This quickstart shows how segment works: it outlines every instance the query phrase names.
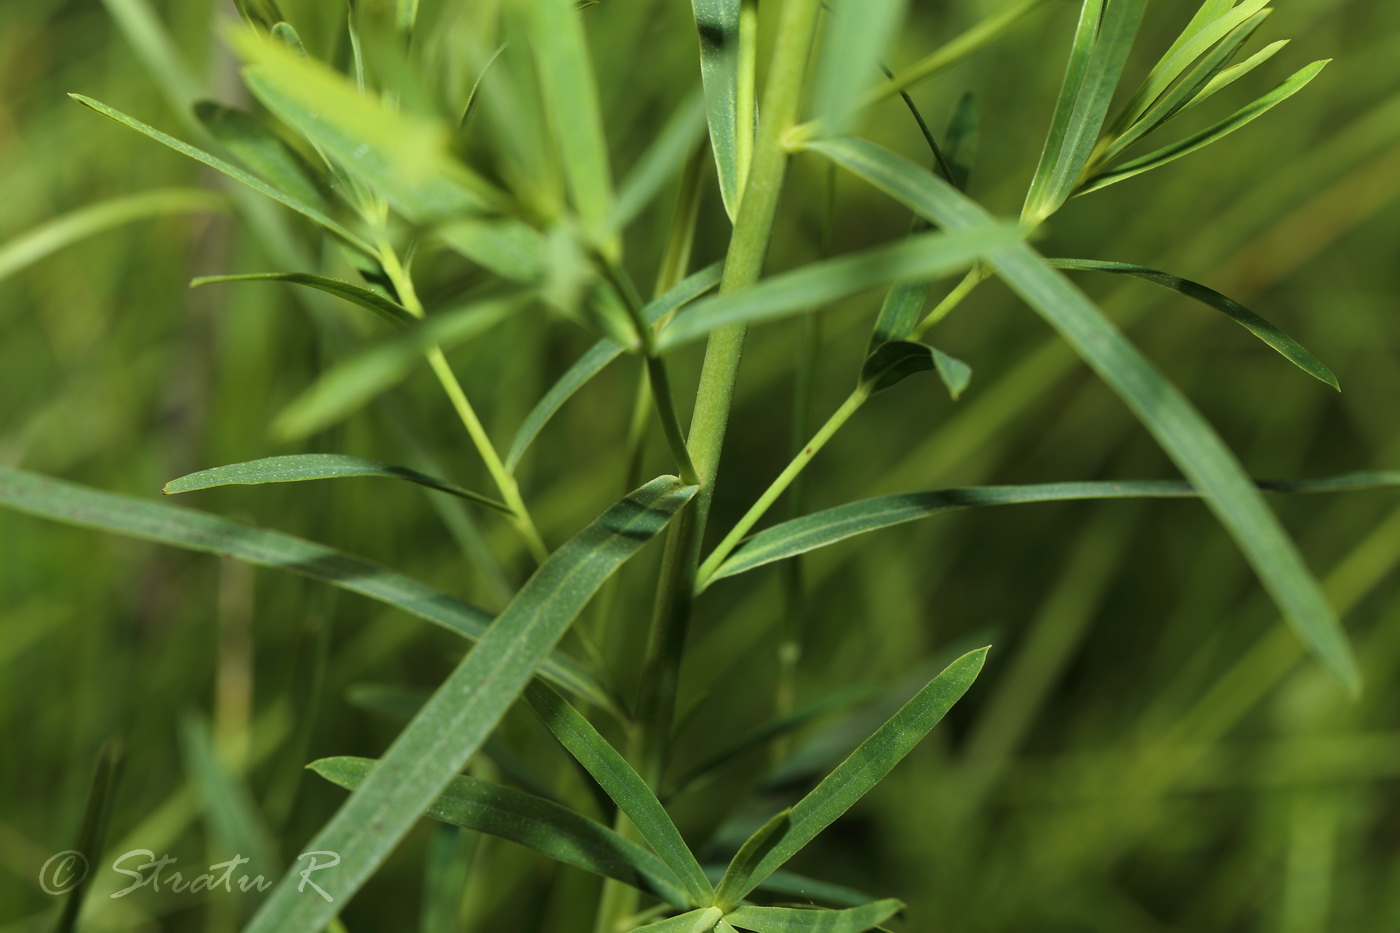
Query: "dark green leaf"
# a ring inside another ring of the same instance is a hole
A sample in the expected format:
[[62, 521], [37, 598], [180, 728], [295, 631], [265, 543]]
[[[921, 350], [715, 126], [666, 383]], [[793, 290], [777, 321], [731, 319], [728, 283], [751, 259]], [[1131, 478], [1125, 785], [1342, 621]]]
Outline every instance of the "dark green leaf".
[[[699, 38], [701, 71], [712, 148], [715, 156], [722, 199], [731, 221], [736, 215], [741, 193], [740, 187], [738, 147], [738, 60], [740, 0], [691, 0]], [[751, 126], [743, 132], [753, 132]]]

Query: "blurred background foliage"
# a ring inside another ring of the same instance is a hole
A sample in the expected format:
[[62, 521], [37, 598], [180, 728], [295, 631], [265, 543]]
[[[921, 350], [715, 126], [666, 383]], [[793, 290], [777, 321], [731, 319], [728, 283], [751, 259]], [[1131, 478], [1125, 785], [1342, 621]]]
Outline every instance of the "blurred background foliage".
[[[725, 856], [764, 806], [791, 799], [959, 650], [996, 645], [979, 684], [920, 749], [793, 865], [806, 874], [908, 901], [916, 927], [966, 931], [1309, 932], [1400, 929], [1400, 498], [1382, 491], [1272, 500], [1346, 619], [1367, 683], [1355, 704], [1299, 648], [1226, 535], [1197, 502], [1048, 504], [948, 515], [821, 551], [804, 561], [799, 704], [861, 686], [860, 697], [815, 719], [776, 755], [755, 751], [672, 802], [687, 839]], [[254, 830], [217, 784], [241, 776], [284, 864], [344, 796], [301, 770], [321, 755], [378, 755], [413, 702], [452, 669], [462, 643], [418, 621], [308, 581], [4, 513], [0, 524], [0, 931], [47, 930], [57, 908], [35, 883], [45, 858], [73, 844], [99, 747], [117, 736], [127, 750], [107, 848], [149, 848], [198, 867], [227, 858]], [[1042, 233], [1046, 254], [1142, 263], [1202, 282], [1244, 302], [1298, 338], [1338, 374], [1342, 395], [1306, 377], [1222, 317], [1145, 282], [1082, 278], [1083, 285], [1198, 405], [1256, 477], [1306, 476], [1400, 465], [1400, 210], [1400, 6], [1363, 0], [1283, 0], [1259, 37], [1296, 41], [1246, 82], [1258, 93], [1311, 59], [1336, 60], [1305, 92], [1208, 152], [1069, 204]], [[479, 463], [425, 372], [340, 426], [297, 445], [277, 443], [267, 424], [318, 373], [372, 333], [354, 311], [262, 284], [188, 290], [194, 276], [296, 266], [267, 232], [282, 229], [315, 269], [340, 268], [291, 217], [239, 195], [216, 210], [137, 220], [0, 275], [0, 462], [140, 496], [195, 468], [315, 449], [421, 464], [428, 450], [452, 478], [487, 489]], [[197, 98], [251, 107], [217, 25], [232, 9], [209, 0], [33, 0], [0, 5], [0, 242], [101, 199], [175, 186], [229, 192], [225, 179], [68, 101], [63, 92], [82, 91], [181, 136]], [[1115, 398], [1002, 286], [990, 283], [938, 329], [939, 345], [974, 366], [972, 386], [955, 404], [928, 379], [879, 396], [820, 454], [803, 493], [809, 510], [879, 493], [979, 484], [1175, 476], [1165, 456]], [[516, 573], [528, 566], [507, 526], [485, 518], [477, 531], [405, 483], [348, 482], [200, 492], [192, 504], [365, 554], [495, 610], [505, 595], [462, 554], [485, 543]], [[1050, 2], [993, 46], [912, 93], [935, 128], [968, 90], [982, 109], [982, 141], [969, 192], [1000, 215], [1015, 215], [1040, 149], [1073, 31], [1074, 3]], [[769, 715], [785, 608], [781, 568], [717, 585], [701, 603], [686, 664], [677, 775]], [[687, 3], [607, 0], [585, 10], [616, 169], [623, 170], [698, 81], [695, 29]], [[572, 400], [521, 465], [522, 488], [548, 539], [561, 541], [621, 493], [636, 367], [619, 364]], [[727, 529], [791, 456], [796, 322], [751, 331], [711, 529]], [[459, 921], [470, 930], [590, 930], [595, 880], [497, 840], [458, 840], [463, 865], [474, 844]], [[502, 442], [591, 338], [538, 307], [502, 321], [451, 354], [491, 433]], [[85, 919], [88, 930], [234, 930], [251, 898], [152, 894], [107, 900], [120, 880], [105, 870]], [[473, 772], [586, 801], [579, 778], [536, 722], [517, 713]], [[423, 825], [346, 912], [349, 930], [414, 928], [432, 832]], [[821, 313], [813, 413], [823, 418], [850, 389], [880, 297], [871, 293]], [[786, 269], [820, 256], [829, 169], [806, 156], [795, 162], [768, 268]], [[636, 561], [608, 619], [585, 615], [626, 685], [642, 654], [656, 549]], [[845, 178], [836, 179], [831, 250], [840, 253], [904, 234], [908, 212]], [[922, 0], [887, 58], [897, 68], [1003, 6], [1006, 0]], [[491, 49], [453, 25], [454, 2], [422, 4], [441, 30], [430, 67], [465, 88]], [[344, 10], [338, 3], [280, 0], [313, 55], [344, 61]], [[1182, 3], [1152, 4], [1124, 83], [1132, 86], [1191, 14]], [[627, 262], [641, 282], [652, 277], [674, 197], [666, 192], [627, 235]], [[926, 148], [898, 99], [869, 112], [863, 132], [922, 161]], [[693, 269], [722, 256], [728, 225], [714, 189], [704, 204]], [[699, 349], [676, 356], [678, 398], [688, 407]], [[437, 263], [426, 289], [449, 293], [455, 272]], [[659, 438], [648, 452], [650, 474], [669, 467]]]

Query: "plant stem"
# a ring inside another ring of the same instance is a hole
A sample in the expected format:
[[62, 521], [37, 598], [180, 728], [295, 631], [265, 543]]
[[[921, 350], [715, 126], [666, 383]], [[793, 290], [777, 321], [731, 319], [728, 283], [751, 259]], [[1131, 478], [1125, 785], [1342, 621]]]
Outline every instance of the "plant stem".
[[710, 579], [724, 560], [792, 483], [836, 432], [855, 414], [870, 396], [870, 390], [862, 385], [853, 391], [799, 452], [699, 567], [696, 586], [697, 595], [707, 587]]
[[980, 284], [990, 278], [991, 272], [980, 263], [972, 268], [952, 291], [941, 300], [919, 323], [912, 332], [911, 339], [919, 340], [935, 325], [943, 319], [974, 291]]
[[[512, 509], [512, 518], [536, 563], [542, 563], [550, 553], [538, 531], [520, 494], [518, 484], [501, 459], [440, 347], [434, 344], [424, 352], [427, 359], [484, 462], [505, 503]], [[417, 318], [425, 318], [425, 310], [414, 289], [412, 280], [394, 251], [381, 243], [380, 260], [404, 307]]]
[[[668, 535], [649, 646], [638, 702], [640, 771], [653, 787], [658, 787], [667, 761], [681, 660], [692, 609], [695, 577], [745, 335], [744, 327], [725, 327], [714, 332], [708, 341], [688, 443], [703, 489], [673, 521]], [[821, 0], [786, 0], [781, 12], [753, 158], [726, 258], [720, 293], [729, 293], [748, 287], [759, 279], [772, 231], [788, 158], [782, 139], [796, 121]]]

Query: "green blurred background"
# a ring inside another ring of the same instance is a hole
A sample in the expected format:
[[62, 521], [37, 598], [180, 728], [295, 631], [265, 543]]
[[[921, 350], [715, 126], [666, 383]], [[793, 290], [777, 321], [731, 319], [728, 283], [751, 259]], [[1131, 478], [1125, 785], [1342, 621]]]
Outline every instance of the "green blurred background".
[[[792, 799], [957, 651], [996, 645], [978, 685], [921, 748], [792, 866], [807, 874], [909, 902], [907, 930], [1344, 933], [1400, 929], [1400, 493], [1272, 499], [1344, 618], [1367, 678], [1364, 698], [1354, 703], [1299, 648], [1233, 546], [1201, 505], [1183, 502], [1036, 505], [945, 516], [830, 548], [804, 561], [806, 647], [798, 683], [799, 702], [862, 685], [872, 690], [804, 729], [778, 773], [756, 752], [674, 803], [686, 838], [722, 856], [757, 805]], [[0, 931], [47, 930], [58, 906], [36, 884], [45, 858], [74, 844], [99, 747], [116, 736], [127, 750], [107, 848], [148, 848], [205, 867], [251, 839], [285, 864], [344, 796], [300, 769], [325, 754], [377, 755], [399, 727], [394, 711], [437, 683], [460, 657], [461, 642], [416, 620], [295, 577], [0, 513]], [[1245, 83], [1258, 93], [1314, 58], [1336, 59], [1304, 93], [1207, 152], [1066, 206], [1038, 244], [1046, 254], [1141, 263], [1197, 280], [1239, 299], [1298, 338], [1338, 374], [1342, 395], [1306, 377], [1221, 316], [1144, 282], [1084, 278], [1081, 283], [1198, 405], [1257, 477], [1307, 476], [1400, 466], [1400, 6], [1368, 0], [1282, 0], [1251, 46], [1290, 36], [1296, 41]], [[280, 211], [240, 197], [218, 212], [150, 218], [94, 236], [8, 273], [0, 284], [0, 463], [152, 498], [167, 479], [204, 467], [305, 449], [430, 464], [478, 489], [487, 481], [440, 393], [423, 372], [340, 426], [298, 446], [274, 442], [267, 424], [326, 365], [349, 354], [373, 330], [341, 307], [262, 284], [188, 290], [193, 276], [296, 267], [266, 231], [282, 230], [316, 269], [337, 262]], [[64, 92], [86, 93], [181, 136], [194, 99], [250, 106], [216, 26], [232, 9], [206, 0], [0, 3], [0, 242], [101, 199], [174, 186], [229, 191], [225, 179], [72, 103]], [[868, 405], [808, 471], [809, 509], [888, 492], [993, 483], [1175, 476], [1170, 464], [1116, 399], [1003, 286], [989, 284], [936, 331], [940, 346], [974, 366], [972, 388], [954, 404], [930, 381], [912, 380]], [[494, 609], [505, 595], [462, 554], [484, 544], [515, 574], [527, 565], [507, 527], [484, 518], [478, 526], [403, 484], [350, 481], [201, 492], [190, 504], [359, 552]], [[993, 47], [913, 92], [935, 128], [965, 90], [976, 94], [984, 127], [970, 193], [1000, 214], [1015, 215], [1039, 152], [1073, 28], [1074, 3], [1043, 8]], [[771, 568], [717, 586], [702, 600], [686, 665], [678, 773], [770, 713], [783, 611], [782, 572]], [[585, 11], [619, 174], [699, 78], [689, 4], [664, 0], [607, 0]], [[560, 542], [620, 494], [635, 370], [620, 364], [573, 399], [521, 465], [523, 490], [550, 541]], [[791, 456], [795, 322], [751, 332], [711, 528], [729, 526]], [[454, 352], [453, 362], [499, 443], [591, 339], [576, 327], [530, 308]], [[508, 844], [483, 840], [471, 864], [461, 922], [471, 930], [591, 930], [594, 881]], [[234, 930], [254, 899], [150, 893], [112, 901], [107, 871], [84, 920], [90, 930]], [[421, 827], [344, 914], [350, 931], [416, 929], [430, 827]], [[849, 391], [880, 296], [872, 294], [821, 312], [814, 414], [823, 419]], [[513, 713], [502, 729], [503, 752], [473, 767], [504, 781], [519, 770], [587, 808], [577, 776], [530, 717]], [[768, 268], [787, 268], [819, 256], [827, 169], [797, 159]], [[838, 253], [904, 235], [907, 212], [844, 178], [836, 182], [833, 248]], [[630, 684], [643, 647], [656, 550], [629, 567], [607, 640], [613, 667]], [[889, 63], [906, 64], [1003, 5], [1003, 0], [919, 1]], [[311, 0], [280, 0], [314, 55], [344, 56], [343, 7]], [[1135, 84], [1193, 11], [1166, 0], [1152, 4], [1125, 82]], [[668, 191], [629, 234], [628, 264], [639, 281], [651, 279], [674, 196]], [[871, 111], [863, 131], [921, 160], [926, 150], [898, 100]], [[722, 256], [727, 224], [714, 191], [706, 199], [694, 267]], [[226, 797], [241, 779], [266, 822], [253, 828], [227, 818]], [[699, 351], [680, 355], [674, 380], [688, 408]], [[654, 438], [647, 470], [666, 470], [664, 446]]]

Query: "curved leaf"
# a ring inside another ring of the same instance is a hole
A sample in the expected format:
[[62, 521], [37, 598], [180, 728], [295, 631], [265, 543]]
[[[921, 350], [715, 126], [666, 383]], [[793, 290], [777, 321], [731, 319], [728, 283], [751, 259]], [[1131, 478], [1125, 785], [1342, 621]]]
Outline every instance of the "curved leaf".
[[728, 916], [733, 924], [756, 933], [862, 933], [879, 925], [903, 909], [904, 903], [896, 899], [885, 899], [863, 906], [841, 910], [819, 909], [799, 909], [780, 907], [740, 906]]
[[415, 323], [418, 319], [396, 302], [371, 290], [347, 281], [306, 273], [278, 273], [274, 272], [197, 277], [190, 282], [191, 288], [211, 284], [264, 281], [285, 282], [307, 286], [343, 298], [370, 311], [391, 324], [406, 325]]
[[1070, 259], [1050, 259], [1049, 263], [1060, 269], [1095, 271], [1135, 276], [1172, 290], [1224, 313], [1306, 373], [1340, 391], [1340, 387], [1334, 374], [1312, 354], [1280, 329], [1232, 299], [1201, 284], [1167, 273], [1137, 265], [1105, 261]]
[[[603, 825], [549, 800], [500, 785], [467, 776], [454, 778], [426, 811], [426, 815], [441, 821], [508, 840], [595, 874], [612, 878], [652, 894], [677, 907], [687, 906], [685, 891], [667, 867], [655, 855]], [[376, 762], [372, 758], [338, 757], [318, 760], [307, 766], [323, 778], [352, 791], [360, 786]]]
[[302, 878], [294, 871], [282, 877], [247, 927], [247, 933], [311, 933], [322, 930], [358, 890], [490, 735], [578, 614], [611, 574], [663, 528], [697, 490], [663, 475], [624, 498], [544, 561], [476, 645], [397, 738], [358, 788], [304, 849], [338, 853], [332, 902], [303, 896], [298, 889]]
[[271, 457], [217, 467], [185, 475], [164, 484], [163, 493], [168, 495], [229, 485], [253, 485], [363, 476], [383, 477], [402, 479], [462, 498], [506, 514], [512, 514], [511, 509], [504, 504], [478, 493], [408, 468], [358, 457], [336, 454], [297, 454]]
[[880, 345], [866, 360], [861, 372], [860, 383], [869, 393], [874, 394], [894, 386], [906, 378], [919, 372], [936, 370], [952, 398], [958, 399], [971, 380], [971, 368], [962, 361], [926, 344], [903, 340], [894, 340]]
[[[481, 639], [493, 623], [488, 613], [409, 577], [369, 561], [311, 541], [187, 508], [101, 491], [17, 469], [0, 467], [0, 504], [42, 518], [231, 558], [248, 564], [290, 571], [357, 593], [436, 624], [473, 641]], [[614, 710], [618, 707], [593, 676], [570, 658], [555, 653], [541, 665], [541, 675], [584, 698]]]

